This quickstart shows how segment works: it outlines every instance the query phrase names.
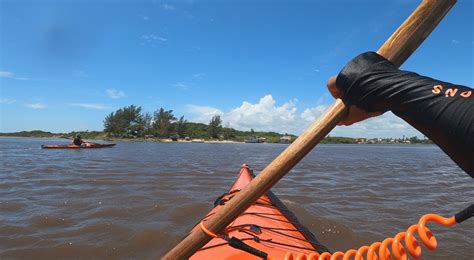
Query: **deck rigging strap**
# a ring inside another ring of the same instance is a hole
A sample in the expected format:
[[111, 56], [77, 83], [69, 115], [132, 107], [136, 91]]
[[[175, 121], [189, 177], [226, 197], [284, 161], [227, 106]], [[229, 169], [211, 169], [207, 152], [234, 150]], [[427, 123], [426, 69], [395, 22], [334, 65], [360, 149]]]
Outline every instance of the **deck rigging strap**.
[[236, 193], [240, 191], [240, 189], [236, 189], [231, 191], [230, 191], [223, 194], [217, 198], [214, 202], [214, 207], [216, 207], [218, 205], [224, 205], [226, 201], [230, 200], [233, 196], [232, 196], [228, 198], [223, 198], [234, 193]]
[[199, 225], [199, 226], [203, 231], [205, 233], [211, 237], [214, 238], [220, 238], [226, 241], [227, 242], [223, 244], [227, 244], [230, 246], [239, 250], [241, 250], [261, 258], [263, 259], [267, 259], [268, 255], [268, 254], [262, 251], [248, 245], [242, 241], [242, 240], [235, 237], [230, 237], [226, 235], [218, 235], [207, 229], [204, 225], [202, 220]]
[[[269, 243], [276, 244], [297, 249], [313, 250], [313, 251], [317, 252], [315, 248], [300, 247], [267, 239], [261, 239], [258, 235], [262, 229], [266, 229], [284, 236], [290, 237], [294, 239], [302, 240], [302, 239], [277, 231], [281, 229], [277, 228], [265, 227], [252, 224], [244, 224], [232, 227], [228, 227], [223, 234], [216, 234], [208, 229], [204, 224], [204, 222], [208, 215], [199, 223], [199, 226], [204, 233], [213, 238], [220, 238], [224, 240], [224, 243], [219, 244], [208, 247], [203, 247], [201, 250], [212, 248], [218, 246], [228, 245], [232, 247], [246, 252], [264, 259], [268, 259], [268, 254], [245, 243], [244, 240], [252, 240], [259, 243]], [[213, 206], [223, 205], [233, 198], [233, 194], [241, 191], [237, 189], [223, 194], [216, 199]], [[227, 236], [229, 232], [234, 230], [245, 233], [252, 237], [242, 239]], [[285, 215], [275, 214], [264, 214], [252, 212], [248, 212], [241, 215], [252, 215], [264, 218], [269, 218], [275, 220], [279, 220], [271, 216], [277, 215], [286, 217]], [[254, 204], [264, 207], [276, 208], [272, 205], [272, 201], [263, 200], [263, 202], [257, 202]], [[295, 229], [283, 229], [281, 230], [298, 231], [302, 232], [297, 228]], [[292, 222], [286, 221], [290, 223]]]

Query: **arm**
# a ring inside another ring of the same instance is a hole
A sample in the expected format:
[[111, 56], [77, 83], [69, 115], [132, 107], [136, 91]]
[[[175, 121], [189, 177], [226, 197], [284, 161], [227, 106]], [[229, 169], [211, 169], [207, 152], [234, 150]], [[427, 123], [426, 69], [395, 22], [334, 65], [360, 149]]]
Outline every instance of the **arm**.
[[[347, 125], [371, 117], [379, 115], [390, 110], [428, 137], [444, 151], [464, 170], [474, 178], [474, 91], [470, 88], [436, 80], [410, 72], [400, 70], [383, 57], [373, 52], [368, 52], [358, 56], [348, 63], [339, 74], [336, 80], [329, 81], [328, 85], [333, 95], [342, 97], [344, 101], [351, 105], [349, 115], [341, 122]], [[333, 87], [337, 84], [337, 89]]]

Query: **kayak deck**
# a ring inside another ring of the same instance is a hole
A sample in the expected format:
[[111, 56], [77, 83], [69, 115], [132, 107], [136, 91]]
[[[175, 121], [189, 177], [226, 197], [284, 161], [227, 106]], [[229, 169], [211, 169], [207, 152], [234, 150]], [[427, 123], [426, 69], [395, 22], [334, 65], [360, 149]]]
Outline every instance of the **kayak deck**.
[[[249, 246], [266, 253], [271, 257], [275, 259], [284, 259], [288, 252], [296, 255], [302, 253], [308, 255], [312, 253], [319, 252], [319, 253], [328, 251], [325, 247], [318, 242], [313, 234], [303, 226], [299, 222], [296, 218], [276, 196], [271, 191], [260, 198], [233, 222], [226, 229], [226, 236], [237, 238]], [[261, 258], [242, 250], [231, 247], [226, 240], [219, 238], [214, 238], [192, 256], [191, 259], [261, 259]], [[205, 227], [205, 221], [212, 215], [219, 211], [222, 206], [248, 184], [252, 180], [253, 175], [250, 169], [245, 165], [243, 165], [238, 178], [228, 192], [216, 200], [214, 208], [207, 214], [202, 223]], [[200, 228], [199, 224], [193, 228], [192, 232]]]
[[80, 146], [72, 144], [64, 145], [41, 145], [41, 148], [46, 149], [84, 149], [103, 148], [109, 148], [114, 146], [117, 144], [103, 144], [87, 143], [90, 145], [86, 145]]

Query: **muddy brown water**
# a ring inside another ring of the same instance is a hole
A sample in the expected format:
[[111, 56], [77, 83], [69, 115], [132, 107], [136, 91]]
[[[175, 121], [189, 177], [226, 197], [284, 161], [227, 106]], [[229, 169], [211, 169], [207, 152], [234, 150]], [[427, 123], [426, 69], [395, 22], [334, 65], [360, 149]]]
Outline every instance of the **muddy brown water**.
[[[68, 142], [60, 139], [0, 138], [0, 259], [131, 259], [149, 259], [161, 256], [183, 237], [192, 226], [211, 209], [213, 200], [226, 191], [236, 177], [242, 162], [250, 165], [257, 174], [287, 146], [282, 144], [222, 144], [186, 143], [119, 142], [116, 147], [107, 149], [69, 150], [41, 150], [40, 144], [57, 144]], [[437, 213], [449, 216], [474, 202], [474, 180], [457, 167], [438, 147], [431, 145], [320, 145], [274, 187], [273, 191], [317, 237], [324, 244], [332, 250], [343, 250], [380, 240], [404, 230], [426, 213]], [[433, 252], [423, 249], [423, 259], [474, 259], [474, 218], [450, 229], [430, 224], [440, 246]]]

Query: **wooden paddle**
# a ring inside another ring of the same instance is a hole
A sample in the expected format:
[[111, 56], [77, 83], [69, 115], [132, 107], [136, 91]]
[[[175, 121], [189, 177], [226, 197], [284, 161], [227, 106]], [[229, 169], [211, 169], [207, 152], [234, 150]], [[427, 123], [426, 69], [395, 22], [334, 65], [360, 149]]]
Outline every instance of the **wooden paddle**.
[[[207, 220], [205, 224], [208, 230], [218, 234], [260, 197], [265, 193], [285, 175], [334, 128], [347, 111], [347, 106], [338, 98], [308, 129], [289, 146], [273, 161], [245, 188], [223, 206], [221, 210]], [[438, 24], [456, 2], [456, 0], [424, 0], [418, 7], [379, 49], [378, 53], [386, 58], [399, 67], [417, 48]], [[211, 238], [201, 230], [197, 229], [186, 237], [162, 258], [165, 259], [185, 259], [189, 257], [206, 244]]]

